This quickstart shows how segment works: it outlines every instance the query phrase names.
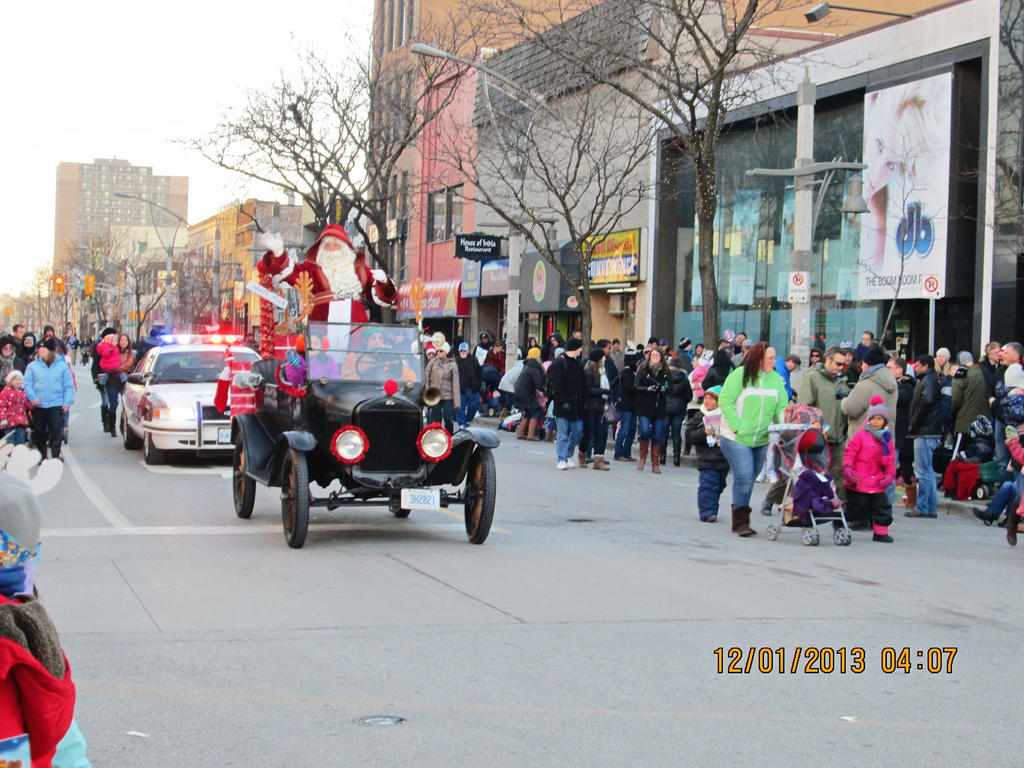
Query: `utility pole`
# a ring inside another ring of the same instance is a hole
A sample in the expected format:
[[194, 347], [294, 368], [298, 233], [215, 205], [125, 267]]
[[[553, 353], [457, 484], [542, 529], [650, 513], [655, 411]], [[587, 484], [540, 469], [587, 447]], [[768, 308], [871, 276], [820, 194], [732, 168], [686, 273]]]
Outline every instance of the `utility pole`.
[[215, 231], [213, 273], [213, 300], [211, 324], [220, 325], [220, 254], [221, 234], [219, 226]]

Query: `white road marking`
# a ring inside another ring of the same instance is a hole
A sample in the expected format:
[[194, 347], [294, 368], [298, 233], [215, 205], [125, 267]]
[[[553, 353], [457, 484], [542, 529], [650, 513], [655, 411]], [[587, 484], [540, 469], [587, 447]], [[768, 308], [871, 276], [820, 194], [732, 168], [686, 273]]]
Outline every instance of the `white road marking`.
[[229, 467], [214, 467], [210, 466], [198, 467], [178, 467], [166, 465], [152, 465], [146, 464], [144, 460], [139, 460], [139, 464], [148, 471], [155, 474], [172, 475], [218, 475], [224, 479], [232, 479], [232, 469]]
[[131, 522], [118, 511], [114, 505], [80, 467], [69, 446], [65, 446], [62, 451], [66, 466], [86, 496], [103, 516], [116, 529], [131, 528]]

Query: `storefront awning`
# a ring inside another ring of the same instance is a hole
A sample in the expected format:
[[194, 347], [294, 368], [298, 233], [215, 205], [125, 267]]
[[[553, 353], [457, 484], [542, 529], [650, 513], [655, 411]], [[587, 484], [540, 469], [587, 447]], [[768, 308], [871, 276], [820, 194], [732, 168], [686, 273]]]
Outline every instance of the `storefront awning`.
[[[422, 311], [423, 317], [461, 317], [468, 316], [470, 312], [469, 300], [461, 296], [461, 280], [426, 281], [423, 286]], [[403, 283], [398, 289], [397, 318], [401, 320], [415, 319], [416, 313], [411, 296], [411, 283]]]

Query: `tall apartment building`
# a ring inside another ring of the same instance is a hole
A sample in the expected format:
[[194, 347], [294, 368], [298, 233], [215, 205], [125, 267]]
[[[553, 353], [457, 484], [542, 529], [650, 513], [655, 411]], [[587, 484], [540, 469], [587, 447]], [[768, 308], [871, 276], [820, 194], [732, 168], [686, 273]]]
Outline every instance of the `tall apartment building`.
[[54, 267], [59, 268], [71, 248], [107, 238], [110, 227], [175, 227], [178, 221], [168, 214], [139, 200], [118, 197], [113, 194], [119, 192], [144, 198], [166, 207], [183, 218], [187, 216], [188, 194], [188, 177], [155, 175], [151, 167], [134, 165], [122, 159], [96, 159], [91, 163], [59, 162], [57, 170], [54, 250]]

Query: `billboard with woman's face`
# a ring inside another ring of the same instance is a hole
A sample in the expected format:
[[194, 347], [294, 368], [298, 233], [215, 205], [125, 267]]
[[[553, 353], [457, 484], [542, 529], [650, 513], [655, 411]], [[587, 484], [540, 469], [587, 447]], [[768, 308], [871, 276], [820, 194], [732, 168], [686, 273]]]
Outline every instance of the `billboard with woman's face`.
[[864, 125], [864, 193], [869, 211], [861, 216], [859, 299], [889, 299], [898, 298], [924, 298], [926, 280], [931, 290], [937, 276], [940, 284], [939, 296], [933, 289], [927, 294], [937, 298], [944, 292], [949, 189], [952, 73], [946, 73], [866, 94]]

